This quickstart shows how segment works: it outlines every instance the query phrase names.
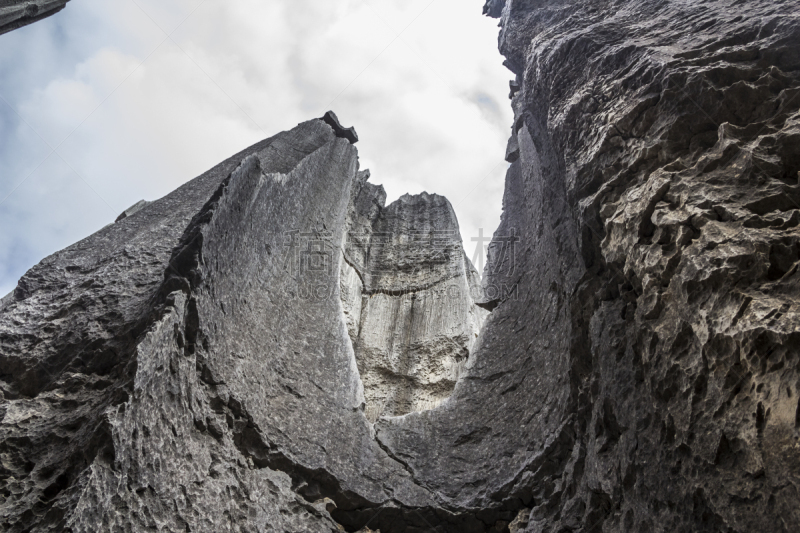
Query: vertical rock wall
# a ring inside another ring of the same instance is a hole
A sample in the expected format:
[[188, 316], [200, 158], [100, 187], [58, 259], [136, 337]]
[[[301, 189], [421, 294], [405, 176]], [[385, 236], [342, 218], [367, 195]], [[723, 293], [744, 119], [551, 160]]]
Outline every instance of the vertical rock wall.
[[377, 439], [392, 453], [405, 458], [418, 480], [461, 508], [520, 509], [527, 518], [527, 531], [791, 531], [799, 528], [798, 373], [800, 366], [798, 303], [799, 188], [800, 24], [792, 2], [585, 2], [510, 0], [487, 2], [486, 12], [501, 16], [500, 49], [516, 77], [511, 84], [515, 117], [507, 156], [509, 163], [503, 214], [484, 279], [488, 287], [506, 287], [481, 332], [474, 355], [477, 362], [443, 408], [396, 420], [378, 420]]
[[[519, 145], [518, 171], [533, 190], [522, 196], [535, 204], [556, 197], [568, 206], [567, 218], [579, 255], [558, 253], [560, 260], [576, 260], [582, 280], [566, 286], [575, 338], [569, 352], [572, 396], [563, 420], [572, 417], [570, 449], [555, 473], [544, 475], [534, 491], [532, 531], [556, 531], [562, 528], [611, 531], [788, 531], [798, 528], [797, 382], [800, 359], [797, 279], [799, 195], [800, 21], [791, 2], [540, 2], [508, 0], [502, 10], [500, 47], [516, 76], [514, 142]], [[519, 214], [509, 213], [506, 224], [519, 224]]]
[[414, 196], [405, 195], [385, 208], [383, 189], [366, 184], [356, 197], [350, 215], [350, 227], [342, 273], [344, 309], [365, 391], [367, 418], [373, 422], [381, 415], [393, 416], [435, 408], [450, 396], [459, 378], [470, 363], [470, 352], [487, 312], [473, 303], [481, 292], [478, 275], [464, 253], [455, 213], [446, 198], [425, 193]]

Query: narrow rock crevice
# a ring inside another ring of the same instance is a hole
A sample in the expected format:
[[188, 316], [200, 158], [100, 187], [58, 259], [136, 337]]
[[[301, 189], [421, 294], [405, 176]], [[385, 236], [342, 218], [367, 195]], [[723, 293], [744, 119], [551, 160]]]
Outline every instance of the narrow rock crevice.
[[331, 113], [256, 144], [159, 200], [130, 209], [116, 223], [46, 259], [26, 273], [0, 309], [0, 529], [14, 533], [46, 531], [225, 531], [233, 527], [256, 531], [506, 532], [623, 531], [794, 531], [800, 524], [798, 432], [800, 209], [797, 185], [800, 145], [800, 27], [791, 2], [715, 0], [704, 2], [491, 0], [484, 12], [501, 18], [499, 47], [511, 72], [512, 123], [501, 223], [494, 235], [482, 280], [464, 254], [453, 207], [441, 196], [424, 193], [386, 203], [386, 193], [358, 168], [357, 135]]

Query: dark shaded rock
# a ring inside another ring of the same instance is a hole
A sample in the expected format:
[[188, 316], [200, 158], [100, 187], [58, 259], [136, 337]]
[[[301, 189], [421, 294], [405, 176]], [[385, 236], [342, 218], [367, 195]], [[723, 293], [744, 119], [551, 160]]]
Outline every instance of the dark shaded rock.
[[2, 0], [0, 3], [0, 34], [6, 33], [50, 16], [62, 10], [66, 5], [69, 0]]
[[512, 135], [508, 142], [506, 151], [505, 160], [510, 163], [515, 162], [519, 158], [520, 152], [519, 144], [516, 135]]
[[503, 8], [505, 4], [505, 0], [488, 0], [483, 8], [483, 13], [491, 17], [497, 18], [501, 16]]
[[341, 125], [337, 116], [332, 110], [325, 113], [322, 119], [324, 122], [333, 128], [335, 135], [348, 140], [352, 144], [358, 143], [358, 136], [354, 127], [345, 128]]
[[[522, 83], [512, 102], [520, 157], [509, 170], [502, 222], [485, 277], [517, 284], [521, 300], [503, 300], [488, 319], [475, 357], [485, 362], [495, 393], [473, 389], [461, 397], [458, 386], [451, 403], [502, 396], [503, 400], [459, 412], [460, 418], [491, 429], [468, 458], [516, 456], [505, 468], [501, 460], [488, 462], [447, 490], [463, 498], [475, 484], [496, 500], [518, 495], [533, 505], [528, 531], [792, 531], [800, 525], [797, 493], [785, 484], [800, 475], [796, 417], [799, 346], [797, 251], [798, 108], [800, 104], [800, 26], [788, 2], [705, 2], [701, 4], [648, 2], [543, 2], [508, 0], [502, 14], [500, 47]], [[455, 418], [434, 410], [402, 424], [380, 424], [378, 435], [394, 453], [408, 454], [414, 434], [442, 434], [441, 444], [422, 454], [418, 440], [410, 466], [427, 480], [446, 480], [462, 474], [450, 449], [459, 438]], [[497, 251], [513, 227], [520, 239], [513, 266]]]

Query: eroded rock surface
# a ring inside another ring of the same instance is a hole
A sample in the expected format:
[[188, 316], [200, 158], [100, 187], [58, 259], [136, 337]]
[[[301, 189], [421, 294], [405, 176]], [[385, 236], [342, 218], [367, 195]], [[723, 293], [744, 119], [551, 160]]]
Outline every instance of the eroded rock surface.
[[[526, 531], [792, 531], [799, 528], [798, 373], [800, 362], [798, 247], [800, 144], [800, 23], [794, 2], [715, 1], [707, 2], [581, 2], [512, 0], [487, 3], [489, 13], [502, 13], [500, 48], [515, 76], [512, 104], [515, 112], [502, 224], [496, 235], [485, 282], [518, 287], [499, 302], [484, 326], [475, 353], [476, 367], [456, 388], [447, 407], [398, 420], [379, 420], [377, 436], [391, 452], [404, 457], [421, 482], [467, 507], [520, 506], [532, 509]], [[500, 253], [514, 235], [518, 238], [515, 254]]]
[[[393, 412], [428, 408], [448, 397], [458, 376], [456, 356], [465, 360], [478, 326], [468, 321], [484, 311], [471, 304], [469, 286], [478, 291], [475, 273], [461, 249], [454, 213], [445, 199], [432, 195], [405, 197], [387, 208], [379, 188], [367, 183], [350, 140], [319, 118], [253, 146], [158, 201], [141, 205], [93, 236], [46, 259], [26, 274], [0, 308], [0, 416], [0, 519], [4, 532], [69, 530], [330, 531], [362, 528], [379, 511], [386, 526], [411, 509], [446, 514], [434, 493], [418, 483], [401, 458], [391, 456], [375, 438], [359, 371], [380, 374], [391, 362], [408, 364], [392, 371], [415, 386], [390, 384], [377, 393]], [[357, 302], [363, 301], [355, 334], [346, 318], [349, 308], [346, 257], [367, 266]], [[457, 307], [431, 296], [448, 281], [462, 289]], [[382, 329], [414, 342], [380, 353]], [[405, 253], [415, 254], [398, 275], [380, 270]], [[361, 342], [379, 355], [357, 359], [353, 347]], [[367, 240], [347, 239], [363, 223]], [[440, 241], [436, 255], [427, 251], [432, 239]], [[371, 393], [383, 386], [366, 379]], [[414, 304], [414, 295], [430, 303]], [[425, 243], [408, 237], [425, 235]], [[387, 318], [385, 308], [398, 310]]]
[[[262, 141], [174, 192], [33, 267], [0, 304], [0, 527], [5, 531], [99, 530], [476, 532], [788, 532], [800, 529], [800, 319], [798, 315], [800, 243], [800, 22], [793, 2], [732, 1], [682, 2], [491, 0], [485, 12], [501, 18], [500, 48], [516, 77], [511, 84], [514, 113], [502, 222], [492, 242], [482, 287], [458, 244], [457, 224], [447, 201], [434, 195], [408, 196], [385, 207], [385, 193], [358, 170], [355, 135], [328, 116]], [[456, 305], [442, 306], [436, 291], [457, 287]]]
[[0, 0], [0, 34], [6, 33], [50, 16], [62, 10], [66, 5], [69, 0]]
[[355, 197], [351, 211], [342, 275], [344, 309], [365, 393], [367, 418], [373, 423], [380, 415], [392, 416], [433, 409], [449, 397], [459, 379], [471, 362], [470, 353], [487, 312], [474, 303], [482, 294], [479, 276], [464, 253], [455, 213], [445, 197], [425, 193], [413, 196], [405, 195], [385, 208], [383, 188], [365, 184]]
[[[312, 505], [330, 494], [340, 510], [389, 501], [387, 488], [410, 505], [431, 505], [430, 495], [412, 482], [409, 472], [377, 446], [363, 412], [363, 393], [338, 294], [340, 253], [327, 269], [307, 271], [297, 261], [292, 235], [333, 231], [341, 243], [357, 164], [356, 150], [321, 120], [314, 120], [250, 148], [169, 195], [79, 243], [44, 260], [21, 279], [11, 302], [5, 302], [0, 319], [0, 362], [3, 398], [0, 448], [3, 531], [23, 531], [71, 528], [75, 531], [126, 529], [328, 531], [337, 529], [326, 508]], [[305, 299], [302, 289], [312, 282], [334, 291], [330, 298]]]
[[502, 221], [492, 245], [484, 283], [499, 295], [474, 348], [475, 363], [442, 408], [376, 422], [377, 439], [393, 454], [404, 459], [417, 480], [458, 508], [528, 510], [526, 531], [701, 531], [716, 532], [791, 531], [799, 528], [798, 371], [800, 364], [800, 317], [798, 311], [800, 124], [800, 21], [791, 2], [551, 2], [513, 0], [487, 3], [486, 12], [502, 15], [500, 48], [516, 78], [512, 83], [513, 124]]

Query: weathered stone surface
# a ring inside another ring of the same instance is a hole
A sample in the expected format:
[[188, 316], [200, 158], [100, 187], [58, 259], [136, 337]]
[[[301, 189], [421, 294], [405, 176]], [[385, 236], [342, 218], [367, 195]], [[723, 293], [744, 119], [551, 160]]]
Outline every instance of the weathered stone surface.
[[[364, 486], [360, 494], [384, 501], [382, 482], [393, 486], [413, 504], [426, 499], [419, 488], [402, 489], [408, 472], [386, 457], [370, 435], [369, 426], [359, 408], [363, 401], [350, 341], [339, 319], [338, 297], [302, 304], [297, 287], [302, 280], [291, 264], [272, 260], [285, 255], [286, 235], [297, 230], [312, 232], [323, 226], [343, 228], [351, 181], [357, 165], [354, 149], [321, 121], [312, 121], [255, 146], [130, 217], [49, 258], [26, 274], [0, 317], [3, 417], [0, 445], [3, 530], [14, 531], [70, 526], [75, 532], [122, 526], [142, 530], [157, 524], [174, 529], [224, 530], [231, 521], [282, 531], [297, 522], [299, 530], [329, 531], [337, 526], [325, 514], [308, 508], [328, 491], [336, 491], [336, 502], [344, 507], [364, 501], [362, 495], [349, 496], [348, 479]], [[304, 397], [314, 405], [322, 422], [310, 414], [300, 422], [296, 415]], [[338, 287], [338, 270], [328, 273], [330, 287]], [[365, 458], [364, 467], [347, 461], [350, 454]], [[247, 288], [263, 283], [256, 299]], [[373, 468], [375, 482], [360, 481]], [[282, 441], [302, 444], [291, 452]]]
[[[317, 120], [254, 146], [128, 218], [43, 261], [21, 279], [11, 302], [0, 316], [0, 361], [4, 416], [0, 431], [2, 522], [5, 532], [70, 528], [74, 531], [112, 530], [116, 523], [125, 529], [142, 530], [159, 524], [172, 529], [219, 530], [239, 516], [276, 527], [319, 515], [293, 500], [285, 476], [254, 466], [253, 461], [223, 439], [232, 434], [225, 417], [228, 407], [219, 403], [217, 388], [209, 397], [201, 366], [180, 347], [186, 347], [185, 317], [197, 305], [183, 293], [170, 290], [171, 274], [182, 265], [170, 257], [182, 234], [204, 208], [226, 178], [246, 155], [274, 173], [290, 172], [302, 158], [335, 140], [332, 130]], [[329, 531], [330, 520], [321, 516], [317, 530]], [[242, 407], [229, 416], [243, 417]]]
[[414, 196], [405, 195], [387, 207], [382, 206], [386, 198], [382, 188], [367, 186], [361, 190], [353, 203], [342, 271], [342, 290], [345, 314], [365, 392], [367, 419], [373, 422], [381, 415], [393, 416], [431, 409], [439, 405], [450, 396], [459, 378], [472, 362], [469, 355], [487, 312], [474, 304], [474, 297], [481, 294], [479, 277], [464, 253], [455, 213], [446, 198], [425, 193]]
[[[527, 531], [791, 531], [799, 528], [798, 369], [800, 358], [797, 275], [799, 203], [800, 22], [790, 2], [550, 2], [509, 0], [502, 7], [500, 47], [521, 88], [512, 99], [519, 156], [508, 172], [503, 217], [483, 282], [495, 286], [507, 283], [517, 288], [500, 301], [483, 328], [475, 352], [476, 364], [443, 408], [376, 423], [377, 437], [389, 451], [405, 458], [420, 482], [465, 507], [515, 506], [532, 509]], [[515, 229], [516, 254], [501, 253]], [[486, 5], [495, 14], [500, 2]]]
[[13, 290], [12, 292], [8, 294], [1, 299], [0, 300], [0, 312], [7, 305], [5, 304], [11, 303], [13, 300]]
[[527, 531], [790, 531], [798, 527], [796, 480], [800, 472], [797, 443], [798, 326], [797, 307], [798, 133], [799, 25], [788, 3], [585, 3], [513, 1], [502, 6], [501, 48], [521, 87], [512, 100], [515, 114], [509, 171], [501, 226], [495, 237], [483, 283], [501, 295], [476, 344], [474, 366], [441, 409], [376, 422], [376, 437], [391, 453], [404, 458], [418, 480], [459, 508], [532, 509]]
[[485, 5], [483, 9], [484, 14], [496, 18], [501, 16], [503, 7], [505, 3], [504, 0], [488, 0]]
[[800, 243], [800, 23], [792, 3], [719, 0], [704, 2], [491, 0], [485, 12], [502, 16], [500, 47], [512, 72], [514, 113], [503, 213], [481, 284], [458, 244], [457, 222], [447, 201], [435, 195], [406, 196], [386, 207], [383, 188], [368, 183], [346, 129], [327, 115], [257, 144], [162, 199], [35, 266], [0, 305], [0, 523], [5, 531], [98, 530], [478, 532], [653, 531], [794, 531], [800, 527], [800, 320], [798, 316]]
[[[419, 411], [447, 398], [458, 376], [452, 368], [454, 353], [464, 358], [479, 325], [458, 320], [484, 312], [470, 303], [469, 286], [478, 291], [474, 271], [460, 248], [456, 219], [447, 200], [433, 195], [406, 197], [386, 208], [381, 188], [365, 183], [369, 173], [359, 173], [355, 148], [321, 120], [313, 120], [246, 150], [172, 193], [37, 265], [22, 278], [0, 313], [0, 389], [3, 393], [0, 432], [0, 514], [4, 531], [40, 531], [69, 528], [73, 531], [163, 528], [172, 530], [327, 531], [364, 526], [378, 511], [385, 515], [372, 526], [394, 522], [410, 509], [440, 509], [436, 495], [418, 484], [401, 460], [386, 454], [365, 414], [364, 390], [345, 314], [345, 250], [361, 247], [370, 269], [358, 298], [367, 301], [359, 321], [360, 337], [369, 348], [379, 334], [369, 329], [384, 327], [415, 341], [383, 355], [445, 368], [438, 374], [404, 367], [395, 374], [421, 385], [403, 389], [413, 401], [404, 404], [393, 389], [391, 405]], [[461, 308], [437, 299], [439, 311], [430, 329], [383, 314], [375, 296], [398, 300], [387, 305], [401, 308], [411, 293], [434, 292], [445, 282], [459, 283]], [[387, 255], [402, 253], [407, 244], [422, 268], [410, 268], [394, 277], [372, 265], [388, 265]], [[362, 218], [368, 222], [368, 241], [346, 239]], [[426, 245], [406, 239], [415, 232], [427, 235]], [[437, 238], [442, 243], [435, 254], [426, 250]], [[374, 370], [370, 358], [363, 359], [365, 373]]]
[[5, 33], [48, 17], [62, 10], [66, 5], [69, 0], [0, 0], [0, 34]]

